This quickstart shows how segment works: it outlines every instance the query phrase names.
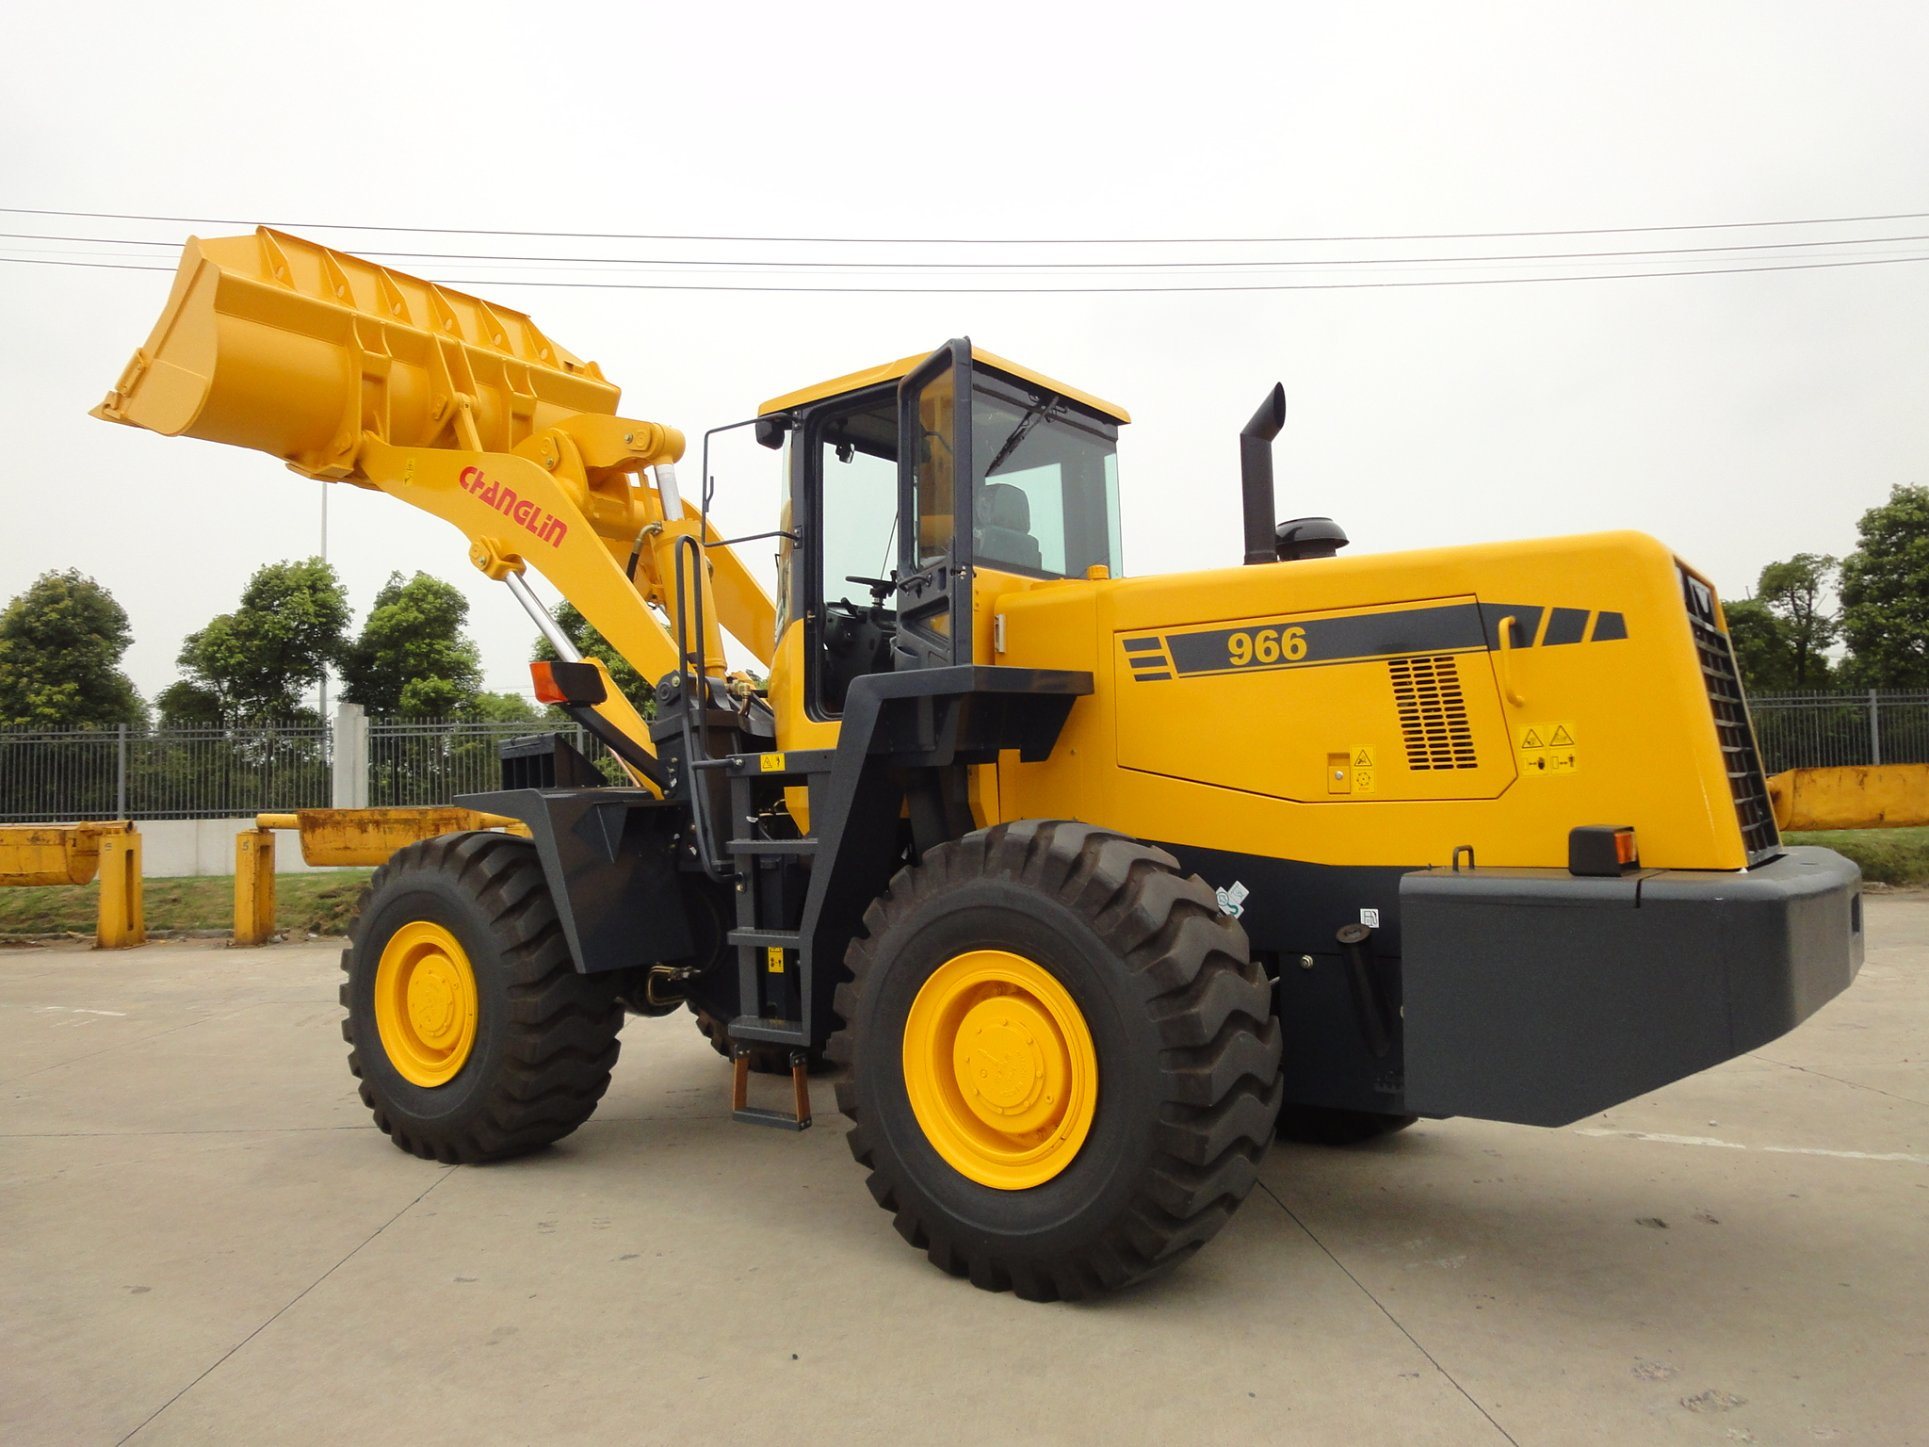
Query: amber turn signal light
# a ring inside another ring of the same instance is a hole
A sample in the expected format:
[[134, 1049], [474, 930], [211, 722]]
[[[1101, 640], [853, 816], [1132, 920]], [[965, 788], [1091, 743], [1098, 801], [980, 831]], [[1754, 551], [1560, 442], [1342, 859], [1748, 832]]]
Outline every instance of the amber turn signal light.
[[1616, 877], [1640, 867], [1634, 827], [1630, 826], [1581, 826], [1571, 830], [1569, 838], [1569, 873], [1580, 876]]
[[592, 707], [603, 702], [607, 696], [601, 672], [589, 662], [538, 661], [530, 665], [534, 691], [538, 700], [546, 704], [587, 706]]

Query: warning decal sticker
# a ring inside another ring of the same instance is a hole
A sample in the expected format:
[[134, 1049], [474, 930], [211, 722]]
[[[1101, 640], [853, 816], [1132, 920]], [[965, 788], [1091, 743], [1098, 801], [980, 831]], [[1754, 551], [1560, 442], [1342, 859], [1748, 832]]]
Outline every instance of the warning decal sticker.
[[1574, 725], [1567, 720], [1521, 726], [1518, 737], [1518, 758], [1522, 775], [1529, 778], [1572, 773], [1578, 769], [1578, 748]]

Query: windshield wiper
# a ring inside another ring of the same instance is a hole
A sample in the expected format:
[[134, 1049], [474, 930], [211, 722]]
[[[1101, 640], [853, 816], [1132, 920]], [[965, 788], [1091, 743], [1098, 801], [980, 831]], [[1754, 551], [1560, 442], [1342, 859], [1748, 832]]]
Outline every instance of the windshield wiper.
[[988, 480], [1000, 465], [1012, 454], [1038, 422], [1055, 409], [1058, 399], [1048, 398], [1040, 402], [1026, 412], [986, 467], [984, 476]]

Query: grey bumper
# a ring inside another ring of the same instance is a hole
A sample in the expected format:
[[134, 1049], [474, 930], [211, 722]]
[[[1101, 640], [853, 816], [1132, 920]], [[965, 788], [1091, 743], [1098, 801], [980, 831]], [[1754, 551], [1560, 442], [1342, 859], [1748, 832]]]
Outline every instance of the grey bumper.
[[1847, 987], [1863, 963], [1860, 870], [1831, 849], [1793, 848], [1764, 866], [1738, 873], [1654, 871], [1621, 879], [1582, 879], [1558, 870], [1426, 870], [1401, 878], [1406, 1109], [1425, 1115], [1461, 1115], [1541, 1125], [1562, 1125], [1749, 1051], [1787, 1032]]

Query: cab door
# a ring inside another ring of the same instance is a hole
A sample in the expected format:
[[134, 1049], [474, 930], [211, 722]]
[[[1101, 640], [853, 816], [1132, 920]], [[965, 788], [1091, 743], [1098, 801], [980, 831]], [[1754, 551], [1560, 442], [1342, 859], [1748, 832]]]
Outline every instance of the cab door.
[[969, 339], [954, 339], [901, 379], [898, 392], [900, 543], [898, 565], [898, 634], [894, 650], [897, 669], [939, 667], [972, 663], [971, 595], [972, 357]]

